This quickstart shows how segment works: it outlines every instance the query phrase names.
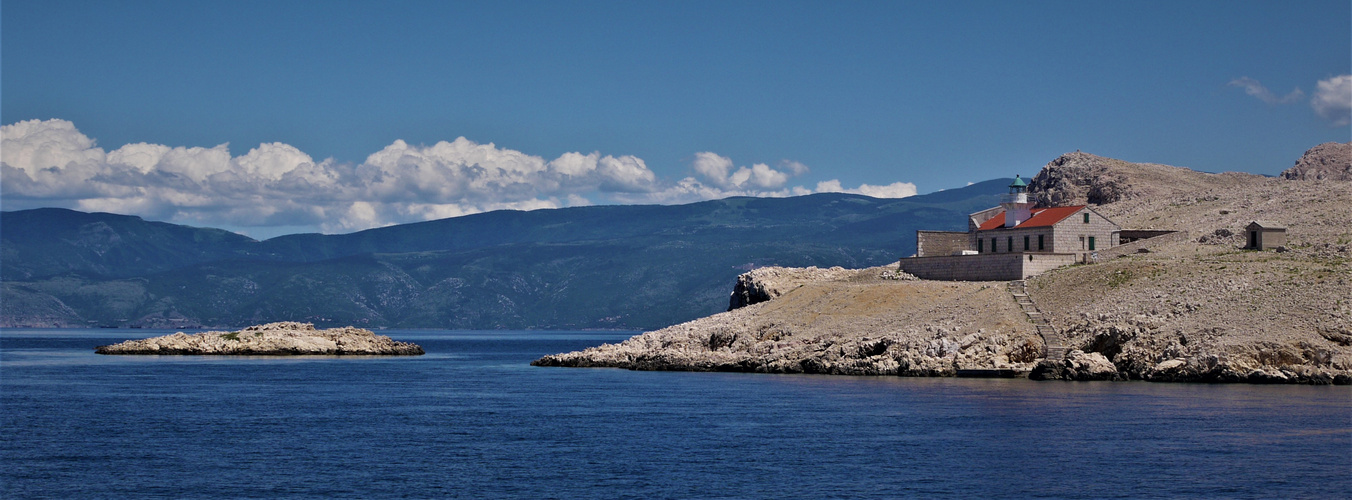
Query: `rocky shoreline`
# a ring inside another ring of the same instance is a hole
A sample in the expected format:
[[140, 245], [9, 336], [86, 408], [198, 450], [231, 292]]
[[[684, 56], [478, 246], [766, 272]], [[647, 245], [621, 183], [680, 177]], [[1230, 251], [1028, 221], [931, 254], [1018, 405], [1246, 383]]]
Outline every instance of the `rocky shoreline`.
[[[763, 296], [772, 298], [704, 318], [636, 336], [618, 344], [607, 344], [582, 351], [545, 356], [531, 363], [536, 366], [611, 367], [645, 370], [723, 371], [796, 374], [935, 376], [956, 376], [960, 370], [1030, 371], [1041, 352], [1041, 339], [1001, 283], [930, 281], [898, 278], [892, 267], [857, 270], [773, 268], [758, 269], [739, 277], [738, 290], [775, 290]], [[969, 315], [970, 308], [982, 308], [987, 314]]]
[[[1033, 380], [1312, 384], [1317, 385], [1352, 385], [1352, 350], [1335, 343], [1318, 348], [1309, 340], [1297, 342], [1289, 349], [1276, 343], [1209, 346], [1195, 345], [1192, 352], [1181, 351], [1177, 345], [1156, 349], [1113, 344], [1100, 335], [1086, 339], [1062, 359], [1041, 358], [1043, 344], [1027, 323], [1016, 320], [1014, 304], [1001, 283], [895, 280], [877, 268], [861, 270], [772, 268], [742, 275], [736, 284], [738, 291], [780, 289], [786, 277], [794, 278], [792, 291], [768, 294], [755, 304], [585, 350], [544, 356], [530, 364], [545, 367], [606, 367], [639, 370], [698, 371], [875, 376], [1001, 376], [1021, 372]], [[860, 297], [890, 297], [894, 299], [861, 304]], [[1148, 330], [1134, 331], [1129, 335], [1149, 342]], [[1215, 350], [1229, 355], [1200, 355]], [[963, 310], [983, 312], [964, 315]]]
[[117, 344], [96, 347], [95, 353], [111, 355], [257, 355], [280, 356], [307, 355], [423, 355], [425, 350], [413, 343], [397, 341], [364, 329], [347, 327], [318, 330], [312, 324], [295, 322], [278, 322], [253, 326], [232, 332], [212, 331], [194, 334], [176, 333], [158, 337], [127, 341]]

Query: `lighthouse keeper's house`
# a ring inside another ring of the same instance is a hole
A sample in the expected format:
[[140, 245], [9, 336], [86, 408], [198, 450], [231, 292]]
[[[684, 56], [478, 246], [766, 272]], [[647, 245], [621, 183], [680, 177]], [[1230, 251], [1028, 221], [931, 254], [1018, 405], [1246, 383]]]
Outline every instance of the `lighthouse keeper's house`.
[[927, 231], [917, 231], [917, 253], [915, 257], [900, 259], [900, 270], [925, 279], [977, 281], [1012, 280], [1023, 279], [1054, 268], [1078, 262], [1092, 262], [1100, 251], [1118, 246], [1122, 228], [1087, 205], [1037, 208], [1029, 200], [1026, 181], [1017, 176], [999, 206], [969, 215], [969, 228], [967, 233]]

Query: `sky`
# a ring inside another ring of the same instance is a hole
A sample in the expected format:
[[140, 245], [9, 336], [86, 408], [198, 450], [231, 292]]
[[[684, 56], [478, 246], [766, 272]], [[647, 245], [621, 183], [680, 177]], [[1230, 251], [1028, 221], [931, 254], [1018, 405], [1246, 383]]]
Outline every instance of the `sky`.
[[1028, 177], [1060, 154], [1077, 150], [1130, 161], [1170, 164], [1201, 170], [1278, 174], [1316, 143], [1352, 140], [1352, 2], [1140, 1], [767, 2], [133, 1], [6, 0], [0, 4], [0, 209], [13, 210], [50, 206], [138, 215], [148, 219], [231, 229], [260, 238], [295, 232], [336, 233], [492, 210], [634, 203], [682, 203], [733, 196], [788, 196], [831, 191], [900, 198], [1018, 174]]

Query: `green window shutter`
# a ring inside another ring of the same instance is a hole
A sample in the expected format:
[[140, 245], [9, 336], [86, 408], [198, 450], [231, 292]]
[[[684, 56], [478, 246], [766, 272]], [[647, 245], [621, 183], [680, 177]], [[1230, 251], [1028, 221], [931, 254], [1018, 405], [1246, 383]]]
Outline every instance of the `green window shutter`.
[[1083, 214], [1083, 222], [1087, 224], [1090, 222], [1090, 214], [1087, 212]]
[[1038, 235], [1038, 250], [1044, 250], [1044, 235]]
[[1023, 238], [1023, 249], [1027, 252], [1030, 248], [1030, 238], [1027, 234]]
[[978, 239], [978, 246], [977, 250], [979, 254], [980, 253], [984, 252], [984, 239]]
[[1095, 241], [1095, 237], [1093, 236], [1089, 236], [1088, 239], [1088, 248], [1091, 252], [1092, 251], [1096, 249]]
[[1013, 250], [1013, 240], [1012, 236], [1008, 237], [1007, 238], [1007, 252], [1012, 252]]

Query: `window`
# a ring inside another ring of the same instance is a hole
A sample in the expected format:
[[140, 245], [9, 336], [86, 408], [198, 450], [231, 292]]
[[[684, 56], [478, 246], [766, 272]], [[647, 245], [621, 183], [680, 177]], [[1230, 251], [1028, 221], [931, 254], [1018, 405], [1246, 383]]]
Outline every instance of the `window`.
[[1083, 223], [1087, 224], [1090, 223], [1090, 215], [1088, 212], [1084, 212], [1086, 213], [1083, 213]]
[[984, 252], [984, 239], [978, 239], [978, 242], [977, 240], [978, 245], [977, 252], [980, 253]]
[[1024, 251], [1026, 251], [1030, 250], [1030, 236], [1026, 235], [1023, 238], [1023, 247]]
[[1093, 251], [1096, 249], [1095, 242], [1095, 237], [1093, 236], [1089, 236], [1088, 239], [1088, 250]]
[[1038, 250], [1044, 250], [1044, 235], [1039, 234], [1041, 235], [1038, 235]]
[[997, 247], [997, 239], [993, 237], [991, 241], [992, 241], [991, 250], [992, 253], [996, 253], [998, 252]]
[[1011, 236], [1007, 238], [1007, 252], [1012, 252], [1013, 250], [1013, 240], [1012, 236]]

